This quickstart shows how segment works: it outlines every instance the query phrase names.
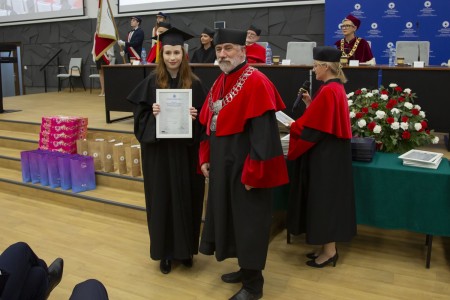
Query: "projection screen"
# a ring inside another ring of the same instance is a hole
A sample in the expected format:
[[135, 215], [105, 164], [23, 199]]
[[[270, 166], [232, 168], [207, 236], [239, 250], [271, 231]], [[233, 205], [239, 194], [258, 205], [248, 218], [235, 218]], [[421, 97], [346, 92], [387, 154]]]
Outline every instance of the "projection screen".
[[[22, 21], [28, 21], [46, 19], [70, 17], [80, 16], [84, 16], [84, 0], [0, 0], [0, 23], [8, 23]], [[92, 1], [96, 0], [89, 0]]]
[[188, 9], [197, 10], [204, 10], [216, 7], [226, 7], [240, 5], [250, 5], [261, 6], [269, 4], [297, 2], [316, 2], [314, 1], [304, 1], [294, 0], [290, 1], [282, 0], [259, 0], [257, 1], [253, 0], [248, 1], [238, 0], [118, 0], [119, 2], [118, 12], [121, 13], [137, 12], [142, 11], [156, 11]]

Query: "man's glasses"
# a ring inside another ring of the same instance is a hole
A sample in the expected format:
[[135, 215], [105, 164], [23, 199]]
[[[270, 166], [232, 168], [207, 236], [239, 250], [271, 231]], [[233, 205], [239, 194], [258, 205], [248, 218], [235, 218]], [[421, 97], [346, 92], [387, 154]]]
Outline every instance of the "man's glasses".
[[257, 35], [253, 33], [249, 33], [251, 32], [247, 33], [247, 36], [252, 37], [256, 37]]

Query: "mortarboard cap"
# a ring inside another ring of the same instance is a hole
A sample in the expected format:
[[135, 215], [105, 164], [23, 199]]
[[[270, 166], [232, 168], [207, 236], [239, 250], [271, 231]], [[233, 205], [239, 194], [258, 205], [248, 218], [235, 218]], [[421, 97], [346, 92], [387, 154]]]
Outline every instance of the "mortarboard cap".
[[261, 29], [259, 29], [252, 25], [249, 25], [251, 26], [247, 29], [255, 32], [257, 36], [260, 36], [261, 32]]
[[202, 32], [203, 33], [208, 35], [212, 38], [214, 37], [215, 33], [215, 31], [207, 27], [205, 27]]
[[160, 12], [155, 16], [160, 16], [166, 19], [167, 19], [167, 14], [163, 13], [164, 12]]
[[220, 28], [216, 32], [214, 38], [214, 44], [217, 45], [226, 43], [230, 43], [240, 45], [245, 45], [246, 41], [246, 32], [241, 30]]
[[357, 18], [354, 16], [350, 14], [343, 20], [348, 20], [352, 22], [356, 27], [357, 30], [360, 27], [361, 21]]
[[139, 23], [139, 25], [142, 21], [142, 18], [138, 16], [132, 16], [131, 19], [134, 19], [138, 21]]
[[[192, 38], [193, 36], [176, 28], [177, 27], [171, 27], [170, 29], [164, 32], [159, 35], [159, 39], [162, 43], [164, 45], [173, 45], [171, 46], [179, 45], [183, 46], [185, 41]], [[153, 39], [157, 39], [157, 37], [153, 37]]]
[[171, 24], [167, 22], [160, 22], [159, 24], [158, 22], [158, 27], [161, 27], [169, 29], [172, 28]]
[[326, 46], [319, 46], [313, 48], [313, 59], [318, 61], [329, 62], [339, 62], [342, 55], [341, 51], [334, 47]]

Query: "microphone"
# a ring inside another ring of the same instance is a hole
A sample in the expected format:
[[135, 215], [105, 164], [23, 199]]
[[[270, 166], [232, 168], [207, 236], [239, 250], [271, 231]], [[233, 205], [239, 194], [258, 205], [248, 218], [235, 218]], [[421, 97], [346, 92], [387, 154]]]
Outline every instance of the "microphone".
[[421, 57], [420, 52], [420, 44], [419, 29], [419, 21], [417, 21], [416, 24], [416, 28], [418, 39], [418, 61], [421, 61], [420, 58]]
[[305, 92], [309, 92], [310, 87], [310, 83], [311, 84], [309, 80], [306, 80], [303, 84], [299, 90], [299, 93], [295, 101], [294, 102], [292, 109], [292, 113], [293, 112], [299, 107], [300, 102], [302, 99], [303, 95]]

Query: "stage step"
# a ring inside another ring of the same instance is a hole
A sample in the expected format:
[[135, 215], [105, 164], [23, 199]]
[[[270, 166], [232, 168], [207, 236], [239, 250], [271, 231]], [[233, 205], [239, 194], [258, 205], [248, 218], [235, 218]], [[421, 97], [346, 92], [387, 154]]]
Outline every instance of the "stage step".
[[[59, 188], [55, 189], [37, 184], [26, 183], [22, 182], [20, 155], [20, 151], [37, 149], [40, 129], [40, 124], [24, 122], [4, 121], [0, 119], [0, 187], [2, 191], [19, 195], [25, 195], [30, 198], [55, 203], [62, 205], [80, 207], [85, 210], [108, 212], [115, 215], [145, 221], [145, 205], [143, 181], [142, 177], [133, 177], [126, 175], [96, 171], [96, 183], [98, 187], [94, 190], [75, 194], [71, 190], [65, 191]], [[101, 136], [129, 140], [134, 136], [129, 132], [88, 129], [89, 136]]]

